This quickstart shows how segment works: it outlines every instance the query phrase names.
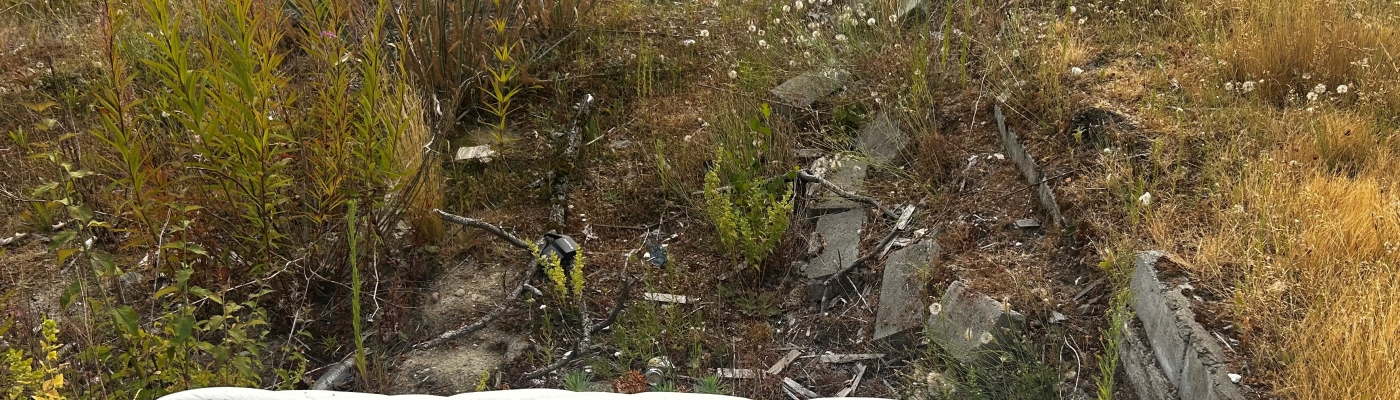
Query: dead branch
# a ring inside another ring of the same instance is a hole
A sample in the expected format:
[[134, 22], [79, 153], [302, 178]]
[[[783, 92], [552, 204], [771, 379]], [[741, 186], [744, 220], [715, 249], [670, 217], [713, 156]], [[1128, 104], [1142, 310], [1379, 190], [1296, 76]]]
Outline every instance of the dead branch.
[[571, 124], [569, 131], [564, 135], [562, 146], [556, 154], [554, 167], [550, 171], [551, 206], [548, 226], [551, 231], [562, 231], [567, 225], [568, 194], [570, 186], [569, 177], [573, 172], [578, 161], [582, 139], [582, 129], [586, 124], [585, 120], [590, 111], [594, 97], [590, 94], [585, 94], [577, 106], [577, 112]]
[[899, 214], [882, 206], [879, 201], [871, 197], [857, 194], [846, 190], [828, 180], [817, 176], [805, 170], [797, 170], [797, 177], [806, 182], [817, 183], [844, 198], [867, 205], [878, 210], [883, 217], [894, 220], [899, 218]]
[[312, 387], [312, 390], [334, 390], [346, 383], [353, 374], [355, 363], [355, 357], [347, 357], [345, 360], [331, 365], [327, 370], [315, 383]]
[[596, 347], [592, 340], [592, 335], [606, 328], [615, 322], [630, 297], [630, 291], [637, 279], [629, 276], [625, 280], [620, 292], [610, 313], [603, 321], [596, 325], [589, 325], [587, 313], [583, 313], [585, 326], [583, 338], [578, 342], [556, 362], [529, 373], [522, 377], [522, 381], [541, 377], [562, 367], [568, 363], [578, 358], [584, 353], [592, 350]]
[[416, 344], [412, 348], [419, 349], [426, 349], [438, 346], [452, 339], [478, 331], [501, 316], [514, 305], [522, 294], [531, 278], [540, 271], [541, 267], [539, 263], [532, 260], [527, 270], [520, 279], [520, 284], [492, 311], [476, 322], [458, 328], [444, 333], [433, 339]]
[[483, 221], [453, 214], [438, 209], [434, 209], [442, 218], [444, 221], [460, 225], [481, 229], [493, 234], [505, 240], [514, 246], [523, 249], [529, 250], [531, 247], [528, 243], [496, 226]]

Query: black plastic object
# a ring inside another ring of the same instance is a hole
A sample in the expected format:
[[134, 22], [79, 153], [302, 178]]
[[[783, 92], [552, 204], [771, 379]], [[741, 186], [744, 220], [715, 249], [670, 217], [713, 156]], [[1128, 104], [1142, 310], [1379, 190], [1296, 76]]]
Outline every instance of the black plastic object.
[[545, 235], [544, 239], [545, 245], [541, 252], [541, 256], [547, 258], [552, 254], [557, 254], [560, 260], [560, 265], [563, 269], [567, 270], [571, 268], [578, 250], [578, 245], [570, 236], [550, 233]]

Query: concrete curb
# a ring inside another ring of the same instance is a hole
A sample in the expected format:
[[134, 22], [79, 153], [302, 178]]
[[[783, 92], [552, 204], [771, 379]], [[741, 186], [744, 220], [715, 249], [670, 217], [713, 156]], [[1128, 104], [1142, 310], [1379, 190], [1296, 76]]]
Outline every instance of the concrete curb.
[[1189, 300], [1181, 292], [1181, 287], [1168, 287], [1157, 277], [1156, 261], [1166, 255], [1159, 251], [1143, 251], [1135, 257], [1131, 286], [1133, 293], [1131, 305], [1141, 325], [1141, 331], [1134, 326], [1127, 330], [1120, 356], [1130, 382], [1141, 399], [1244, 399], [1237, 386], [1229, 380], [1224, 355], [1214, 338], [1194, 319]]

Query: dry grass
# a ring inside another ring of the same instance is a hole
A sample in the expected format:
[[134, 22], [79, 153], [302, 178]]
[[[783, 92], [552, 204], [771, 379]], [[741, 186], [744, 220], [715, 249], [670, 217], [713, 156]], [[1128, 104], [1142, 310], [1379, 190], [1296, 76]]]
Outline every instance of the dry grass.
[[[1393, 68], [1393, 51], [1400, 48], [1400, 37], [1395, 36], [1395, 7], [1312, 0], [1232, 3], [1239, 18], [1219, 46], [1224, 51], [1217, 67], [1226, 81], [1234, 80], [1235, 91], [1225, 90], [1224, 97], [1241, 96], [1248, 100], [1227, 103], [1215, 126], [1240, 132], [1216, 151], [1219, 191], [1224, 195], [1210, 219], [1215, 223], [1201, 241], [1194, 264], [1202, 274], [1234, 281], [1236, 317], [1254, 364], [1265, 367], [1264, 380], [1281, 393], [1296, 398], [1396, 398], [1390, 386], [1400, 380], [1395, 364], [1400, 335], [1399, 285], [1394, 250], [1400, 243], [1399, 199], [1392, 177], [1400, 171], [1392, 138], [1396, 129], [1384, 114], [1395, 106], [1390, 99], [1397, 86]], [[1253, 80], [1253, 94], [1238, 85]]]

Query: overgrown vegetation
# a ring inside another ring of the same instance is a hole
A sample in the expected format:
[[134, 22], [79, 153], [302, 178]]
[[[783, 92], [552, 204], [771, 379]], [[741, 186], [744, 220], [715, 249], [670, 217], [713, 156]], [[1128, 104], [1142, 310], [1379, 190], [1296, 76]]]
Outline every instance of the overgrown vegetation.
[[[762, 368], [772, 361], [768, 349], [791, 342], [871, 353], [862, 323], [867, 293], [853, 290], [834, 309], [806, 315], [795, 260], [824, 245], [802, 232], [806, 187], [794, 182], [793, 166], [849, 149], [868, 114], [887, 113], [911, 138], [910, 156], [870, 169], [868, 195], [919, 208], [916, 227], [933, 227], [944, 250], [926, 288], [968, 277], [1029, 315], [1069, 314], [989, 365], [957, 365], [933, 346], [919, 347], [899, 392], [938, 397], [1062, 396], [1096, 387], [1100, 399], [1118, 395], [1117, 348], [1130, 317], [1124, 269], [1133, 250], [1166, 249], [1211, 311], [1206, 325], [1230, 345], [1246, 385], [1291, 398], [1387, 398], [1398, 375], [1392, 349], [1400, 338], [1400, 220], [1396, 132], [1400, 127], [1400, 9], [1391, 3], [1323, 0], [933, 1], [901, 20], [892, 4], [834, 0], [783, 2], [520, 1], [508, 0], [133, 2], [0, 0], [0, 141], [1, 227], [30, 235], [2, 243], [4, 384], [7, 398], [151, 398], [187, 388], [216, 385], [304, 388], [315, 378], [306, 372], [354, 353], [360, 390], [385, 391], [403, 343], [418, 339], [411, 323], [440, 262], [518, 263], [472, 234], [445, 233], [435, 209], [465, 210], [528, 231], [544, 231], [538, 210], [557, 160], [549, 160], [556, 132], [567, 131], [578, 94], [597, 94], [599, 113], [585, 128], [568, 225], [557, 228], [589, 245], [588, 266], [545, 257], [537, 309], [504, 325], [538, 342], [519, 363], [484, 372], [472, 389], [502, 388], [521, 370], [556, 361], [608, 302], [609, 280], [640, 274], [647, 291], [707, 300], [688, 304], [636, 303], [600, 338], [612, 352], [588, 356], [593, 371], [544, 376], [545, 386], [581, 389], [594, 379], [633, 379], [656, 356], [675, 361], [675, 375], [706, 377], [643, 388], [782, 396], [709, 374], [715, 368]], [[1021, 183], [986, 126], [991, 104], [999, 104], [1046, 172], [1075, 228], [1059, 236], [1001, 228], [1028, 215]], [[809, 69], [846, 69], [857, 78], [796, 116], [773, 116], [770, 88]], [[492, 161], [447, 161], [455, 147], [486, 144], [501, 154]], [[889, 227], [879, 220], [863, 226], [861, 253]], [[851, 272], [851, 286], [869, 287], [867, 274], [879, 261]], [[665, 252], [668, 257], [638, 257], [632, 232], [644, 232], [641, 252]], [[1066, 300], [1096, 280], [1102, 292]]]

